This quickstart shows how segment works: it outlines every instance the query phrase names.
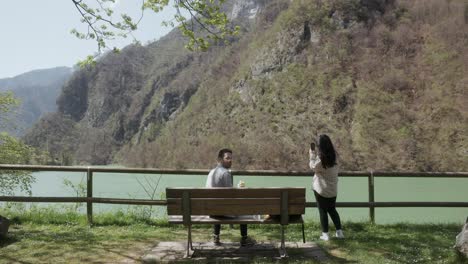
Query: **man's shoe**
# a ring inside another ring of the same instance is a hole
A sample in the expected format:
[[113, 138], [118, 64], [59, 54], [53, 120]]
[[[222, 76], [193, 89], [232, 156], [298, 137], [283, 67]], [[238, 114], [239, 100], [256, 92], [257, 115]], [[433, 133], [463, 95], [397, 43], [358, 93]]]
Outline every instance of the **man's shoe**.
[[321, 234], [320, 239], [325, 241], [329, 241], [329, 236], [328, 232], [322, 232], [322, 236]]
[[247, 236], [243, 237], [241, 239], [241, 246], [251, 246], [255, 244], [255, 240], [254, 240]]
[[221, 245], [221, 244], [220, 240], [219, 235], [213, 235], [213, 241], [214, 245]]
[[336, 237], [339, 238], [343, 239], [344, 237], [343, 230], [339, 229], [337, 230], [336, 231]]

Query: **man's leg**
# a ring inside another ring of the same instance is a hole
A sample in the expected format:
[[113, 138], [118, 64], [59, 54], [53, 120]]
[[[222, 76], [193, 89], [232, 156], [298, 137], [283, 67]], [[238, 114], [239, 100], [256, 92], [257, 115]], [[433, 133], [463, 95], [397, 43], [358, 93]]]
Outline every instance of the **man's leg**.
[[248, 231], [247, 224], [242, 224], [240, 225], [241, 237], [241, 246], [248, 246], [252, 245], [256, 243], [255, 240], [252, 239], [248, 237]]
[[248, 233], [248, 231], [247, 224], [241, 224], [240, 227], [241, 236], [243, 237], [247, 237]]
[[220, 234], [221, 226], [220, 224], [217, 224], [213, 225], [213, 242], [216, 244], [220, 244], [220, 240], [219, 236]]

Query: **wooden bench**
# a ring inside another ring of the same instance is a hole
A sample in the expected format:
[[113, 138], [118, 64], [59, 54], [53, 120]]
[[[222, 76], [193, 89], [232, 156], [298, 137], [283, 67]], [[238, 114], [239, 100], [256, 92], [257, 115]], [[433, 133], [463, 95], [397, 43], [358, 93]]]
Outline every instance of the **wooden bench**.
[[[305, 212], [305, 188], [166, 188], [167, 206], [167, 212], [170, 224], [184, 224], [187, 228], [188, 232], [186, 257], [189, 257], [190, 249], [193, 250], [191, 234], [191, 228], [192, 224], [277, 224], [281, 225], [281, 244], [280, 251], [281, 257], [287, 256], [285, 246], [284, 227], [289, 224], [302, 224], [302, 229], [303, 241], [305, 244], [304, 224], [302, 216]], [[277, 215], [278, 217], [267, 219], [256, 217], [259, 215]], [[227, 215], [233, 217], [225, 218], [211, 218], [210, 215]], [[288, 217], [295, 214], [295, 217]]]

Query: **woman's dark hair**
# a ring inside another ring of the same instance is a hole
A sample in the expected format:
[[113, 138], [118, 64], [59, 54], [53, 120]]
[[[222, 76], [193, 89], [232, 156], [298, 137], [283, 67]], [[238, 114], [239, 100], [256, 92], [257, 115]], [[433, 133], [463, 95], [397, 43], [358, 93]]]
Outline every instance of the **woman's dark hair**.
[[326, 134], [323, 134], [319, 136], [318, 141], [318, 152], [323, 168], [328, 168], [332, 167], [336, 165], [336, 152], [331, 140]]

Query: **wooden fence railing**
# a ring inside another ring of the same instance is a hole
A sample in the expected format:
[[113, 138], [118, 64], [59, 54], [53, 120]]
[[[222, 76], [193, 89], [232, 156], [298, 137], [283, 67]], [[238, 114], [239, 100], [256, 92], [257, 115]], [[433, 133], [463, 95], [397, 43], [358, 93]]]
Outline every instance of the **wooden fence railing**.
[[[96, 167], [64, 166], [42, 166], [20, 165], [5, 165], [0, 165], [0, 173], [8, 174], [8, 171], [52, 171], [75, 172], [86, 172], [87, 176], [87, 197], [40, 197], [18, 196], [0, 196], [0, 202], [32, 202], [55, 203], [87, 203], [87, 215], [88, 223], [92, 226], [93, 208], [93, 203], [117, 204], [146, 205], [167, 206], [166, 200], [131, 199], [93, 197], [93, 173], [128, 173], [149, 174], [202, 175], [207, 175], [210, 170], [190, 169], [186, 170], [164, 169], [128, 168]], [[338, 202], [336, 207], [369, 208], [370, 221], [375, 224], [375, 207], [468, 207], [468, 202], [374, 202], [374, 177], [406, 177], [429, 178], [468, 178], [468, 172], [396, 172], [374, 171], [343, 171], [339, 173], [340, 177], [368, 177], [368, 202]], [[312, 172], [308, 171], [283, 171], [261, 170], [232, 170], [233, 176], [285, 176], [308, 177], [312, 177]], [[306, 207], [316, 207], [316, 202], [306, 202]]]

